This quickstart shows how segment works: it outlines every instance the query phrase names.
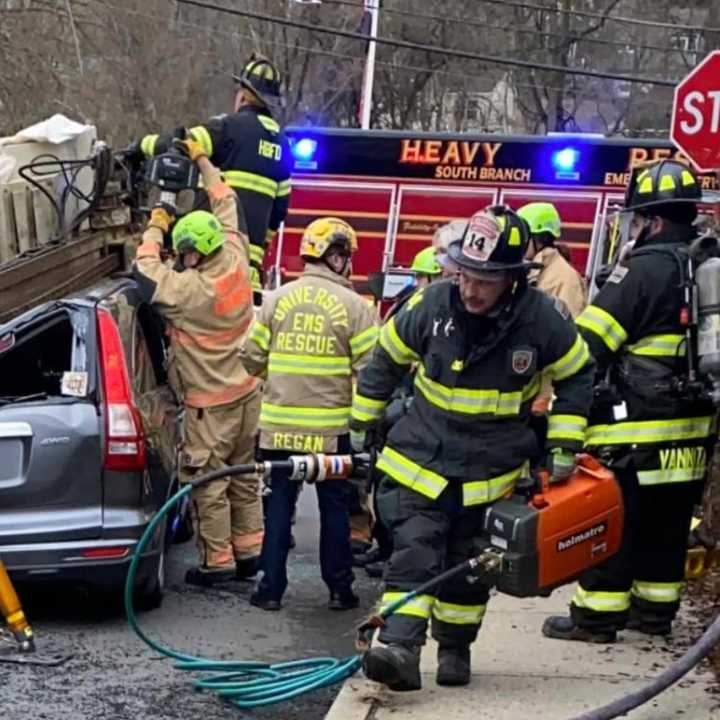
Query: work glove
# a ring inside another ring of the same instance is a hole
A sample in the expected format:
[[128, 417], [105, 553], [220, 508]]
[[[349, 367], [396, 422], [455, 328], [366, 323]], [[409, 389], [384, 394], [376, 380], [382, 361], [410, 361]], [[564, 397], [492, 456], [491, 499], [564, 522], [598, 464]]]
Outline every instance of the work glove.
[[361, 453], [365, 451], [367, 442], [367, 430], [350, 430], [350, 442], [352, 450], [356, 453]]
[[562, 482], [568, 480], [575, 470], [576, 464], [575, 454], [563, 448], [555, 448], [550, 450], [548, 468], [550, 472], [550, 478], [551, 482]]
[[177, 141], [177, 145], [182, 148], [184, 152], [188, 155], [193, 162], [195, 162], [201, 157], [207, 157], [207, 153], [202, 144], [192, 136], [189, 132], [185, 139]]
[[165, 203], [158, 203], [152, 210], [148, 227], [155, 227], [159, 229], [164, 233], [167, 233], [174, 219], [174, 213], [175, 209], [171, 206]]

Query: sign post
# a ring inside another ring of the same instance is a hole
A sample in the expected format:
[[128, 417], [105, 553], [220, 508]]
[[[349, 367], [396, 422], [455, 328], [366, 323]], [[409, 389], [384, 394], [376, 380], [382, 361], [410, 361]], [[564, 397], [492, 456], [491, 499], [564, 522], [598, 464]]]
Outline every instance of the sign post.
[[688, 158], [699, 172], [709, 172], [720, 170], [720, 50], [714, 50], [680, 82], [675, 89], [670, 138]]

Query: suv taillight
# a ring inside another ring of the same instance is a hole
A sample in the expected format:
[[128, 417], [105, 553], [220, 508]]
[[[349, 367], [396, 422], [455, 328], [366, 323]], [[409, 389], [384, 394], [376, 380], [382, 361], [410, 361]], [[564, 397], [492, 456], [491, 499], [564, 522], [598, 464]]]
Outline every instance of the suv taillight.
[[144, 436], [139, 413], [133, 402], [128, 374], [119, 331], [111, 314], [104, 310], [98, 310], [98, 327], [100, 343], [100, 354], [104, 393], [104, 410], [106, 437], [106, 445], [104, 467], [109, 470], [128, 471], [137, 471], [144, 470], [146, 463], [146, 453]]

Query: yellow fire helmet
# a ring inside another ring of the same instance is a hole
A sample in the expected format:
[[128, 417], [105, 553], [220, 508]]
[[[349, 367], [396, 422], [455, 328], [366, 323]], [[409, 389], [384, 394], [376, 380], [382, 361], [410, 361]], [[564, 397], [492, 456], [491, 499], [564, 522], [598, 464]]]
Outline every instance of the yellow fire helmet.
[[352, 255], [358, 248], [356, 231], [347, 223], [338, 217], [324, 217], [316, 220], [309, 224], [305, 230], [300, 245], [300, 256], [305, 259], [322, 259], [331, 245], [340, 244]]

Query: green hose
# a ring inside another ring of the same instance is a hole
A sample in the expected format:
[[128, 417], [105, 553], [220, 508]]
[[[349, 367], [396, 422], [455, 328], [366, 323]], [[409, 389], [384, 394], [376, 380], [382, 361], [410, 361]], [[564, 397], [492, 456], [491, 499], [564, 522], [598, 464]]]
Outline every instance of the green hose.
[[[124, 604], [129, 625], [139, 638], [154, 651], [177, 661], [175, 668], [208, 674], [194, 681], [195, 689], [212, 690], [239, 708], [248, 709], [280, 703], [317, 689], [345, 681], [361, 668], [362, 656], [357, 654], [340, 659], [324, 657], [305, 659], [274, 664], [252, 661], [223, 661], [200, 657], [178, 652], [149, 637], [139, 625], [134, 609], [133, 598], [137, 569], [144, 550], [170, 510], [197, 486], [218, 478], [257, 472], [257, 465], [238, 465], [207, 473], [186, 485], [166, 502], [155, 515], [139, 540], [130, 564], [124, 590]], [[469, 570], [472, 564], [468, 561], [447, 571], [384, 608], [378, 615], [384, 619], [418, 595], [423, 593], [457, 573]]]

